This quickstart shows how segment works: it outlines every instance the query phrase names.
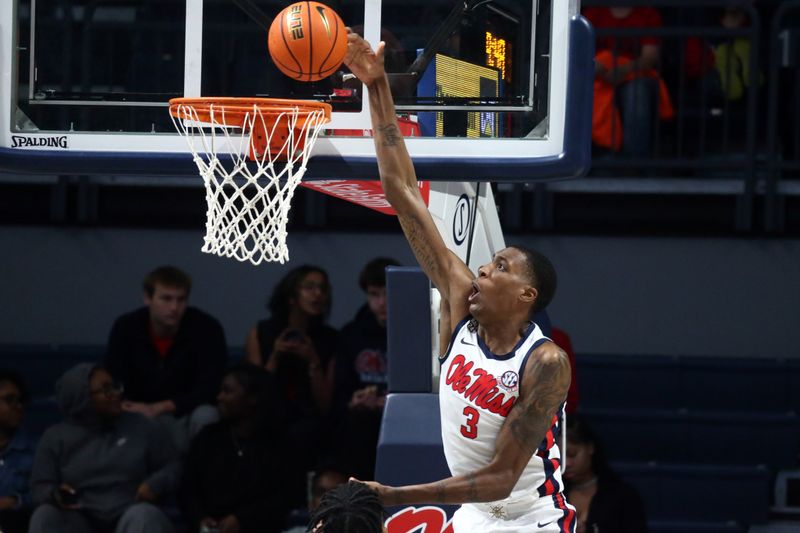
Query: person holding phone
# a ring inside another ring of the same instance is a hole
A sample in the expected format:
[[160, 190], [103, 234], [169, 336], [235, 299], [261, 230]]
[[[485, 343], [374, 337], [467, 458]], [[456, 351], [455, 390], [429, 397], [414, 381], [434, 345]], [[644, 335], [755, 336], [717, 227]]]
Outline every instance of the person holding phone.
[[160, 497], [169, 493], [176, 487], [179, 470], [178, 456], [171, 439], [162, 426], [140, 414], [124, 411], [122, 407], [122, 385], [114, 381], [108, 371], [97, 365], [84, 362], [67, 371], [56, 384], [56, 396], [66, 420], [45, 431], [37, 449], [31, 475], [32, 500], [37, 506], [31, 519], [29, 533], [101, 533], [107, 531], [118, 533], [172, 533], [172, 523], [156, 504]]
[[339, 332], [325, 324], [332, 302], [330, 281], [327, 272], [319, 266], [303, 265], [288, 272], [280, 281], [270, 296], [268, 308], [271, 314], [269, 319], [259, 321], [250, 331], [246, 340], [246, 361], [264, 368], [275, 378], [279, 399], [283, 405], [285, 415], [287, 438], [294, 456], [292, 464], [296, 465], [296, 471], [291, 475], [290, 490], [295, 507], [305, 503], [305, 474], [314, 468], [321, 457], [321, 452], [329, 447], [330, 425], [329, 421], [334, 385], [334, 362]]

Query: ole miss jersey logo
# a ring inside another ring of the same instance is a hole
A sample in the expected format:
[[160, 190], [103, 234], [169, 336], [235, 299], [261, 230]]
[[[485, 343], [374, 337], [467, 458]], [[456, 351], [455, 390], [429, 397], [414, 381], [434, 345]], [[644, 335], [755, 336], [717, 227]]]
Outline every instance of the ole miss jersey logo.
[[[516, 396], [507, 396], [500, 388], [497, 379], [482, 368], [475, 368], [475, 363], [471, 361], [467, 362], [464, 355], [457, 354], [448, 369], [445, 383], [454, 391], [470, 400], [478, 407], [499, 415], [506, 417], [516, 401]], [[518, 382], [517, 376], [514, 383]]]

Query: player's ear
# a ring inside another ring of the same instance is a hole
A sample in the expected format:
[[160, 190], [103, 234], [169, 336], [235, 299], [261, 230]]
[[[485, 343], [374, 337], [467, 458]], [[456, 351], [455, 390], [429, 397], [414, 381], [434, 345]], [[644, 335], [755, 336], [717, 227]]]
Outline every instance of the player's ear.
[[529, 285], [524, 287], [524, 288], [520, 294], [520, 300], [526, 303], [526, 304], [530, 304], [535, 301], [538, 297], [538, 289]]

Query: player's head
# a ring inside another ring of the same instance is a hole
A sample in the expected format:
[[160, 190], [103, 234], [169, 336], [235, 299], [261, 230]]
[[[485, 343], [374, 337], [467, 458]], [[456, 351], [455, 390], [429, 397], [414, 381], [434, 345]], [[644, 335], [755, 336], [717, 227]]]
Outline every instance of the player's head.
[[173, 266], [161, 266], [152, 271], [144, 278], [143, 285], [145, 303], [149, 308], [151, 320], [157, 331], [169, 331], [177, 328], [187, 308], [189, 295], [191, 288], [191, 279], [188, 274]]
[[309, 529], [315, 533], [380, 533], [385, 531], [383, 524], [384, 518], [384, 511], [377, 492], [360, 482], [351, 481], [335, 488], [324, 494], [318, 507], [313, 511], [309, 523]]
[[493, 317], [531, 316], [535, 313], [546, 308], [552, 299], [556, 289], [557, 279], [554, 267], [547, 257], [537, 251], [515, 244], [497, 252], [490, 263], [479, 268], [474, 290], [470, 297], [470, 313], [480, 321]]
[[362, 270], [359, 277], [359, 285], [366, 295], [368, 305], [370, 310], [375, 316], [378, 322], [382, 326], [386, 324], [387, 314], [386, 287], [386, 274], [385, 269], [389, 266], [398, 266], [400, 263], [391, 258], [379, 257], [368, 262]]
[[332, 299], [330, 283], [326, 271], [319, 267], [311, 265], [302, 265], [290, 271], [278, 284], [271, 295], [268, 306], [272, 315], [282, 321], [287, 321], [291, 312], [298, 312], [311, 318], [324, 319], [330, 311]]

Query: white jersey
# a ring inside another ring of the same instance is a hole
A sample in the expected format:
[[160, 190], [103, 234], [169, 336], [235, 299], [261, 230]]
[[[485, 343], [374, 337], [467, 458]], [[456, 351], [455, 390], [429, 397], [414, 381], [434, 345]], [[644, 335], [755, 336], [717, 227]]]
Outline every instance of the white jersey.
[[[497, 436], [512, 407], [518, 399], [526, 362], [534, 349], [548, 340], [536, 324], [531, 323], [519, 342], [509, 354], [494, 355], [477, 335], [477, 322], [469, 316], [455, 328], [448, 352], [442, 361], [439, 394], [443, 446], [448, 465], [453, 476], [466, 474], [489, 464], [494, 455]], [[510, 495], [504, 502], [529, 501], [559, 495], [563, 488], [560, 470], [561, 458], [558, 445], [564, 409], [563, 404], [553, 418], [551, 428], [525, 468]]]

